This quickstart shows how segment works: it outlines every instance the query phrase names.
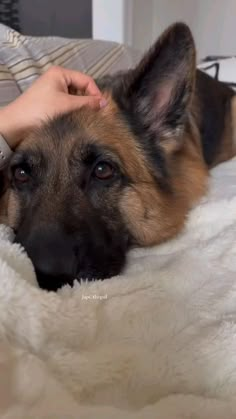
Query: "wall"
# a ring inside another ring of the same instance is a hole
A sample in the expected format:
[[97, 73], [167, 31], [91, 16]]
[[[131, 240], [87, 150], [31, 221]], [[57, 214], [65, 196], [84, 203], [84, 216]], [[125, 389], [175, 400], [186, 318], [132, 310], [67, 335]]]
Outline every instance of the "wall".
[[199, 58], [211, 54], [236, 54], [236, 0], [126, 0], [93, 0], [93, 10], [94, 38], [107, 39], [127, 43], [141, 50], [147, 49], [150, 45], [168, 25], [176, 21], [183, 21], [189, 24], [193, 32], [195, 39]]
[[88, 38], [92, 36], [92, 0], [20, 0], [19, 5], [20, 10], [19, 11], [22, 31], [24, 34], [37, 35], [55, 35], [67, 37], [75, 37]]
[[141, 0], [93, 0], [92, 3], [93, 12], [92, 10], [93, 21], [92, 25], [93, 29], [93, 38], [97, 39], [115, 41], [132, 45], [133, 35], [132, 36], [133, 28], [133, 11], [140, 8], [135, 5]]
[[192, 23], [192, 0], [93, 0], [93, 38], [100, 39], [111, 40], [128, 44], [133, 46], [138, 49], [143, 50], [147, 49], [158, 35], [172, 22], [178, 20], [184, 20], [190, 24]]
[[[146, 48], [150, 43], [150, 38], [152, 43], [162, 31], [170, 24], [176, 21], [183, 21], [188, 23], [192, 30], [194, 35], [198, 53], [198, 57], [203, 57], [210, 54], [219, 54], [225, 55], [236, 54], [236, 0], [147, 0], [141, 4], [141, 0], [138, 0], [140, 10], [135, 12], [136, 20], [134, 24], [137, 28], [144, 24], [147, 29], [147, 23], [149, 23], [149, 27], [141, 40], [136, 36], [133, 40], [135, 47], [141, 44], [142, 49]], [[149, 16], [152, 15], [152, 20], [146, 18], [147, 12], [149, 8]], [[143, 24], [142, 18], [146, 21]], [[134, 0], [134, 4], [136, 5], [136, 0]], [[145, 9], [144, 14], [141, 12]]]
[[125, 35], [124, 37], [125, 29], [124, 10], [125, 4], [125, 0], [93, 0], [93, 25], [93, 38], [96, 39], [116, 41], [121, 43], [125, 42]]
[[195, 8], [194, 13], [195, 17], [193, 30], [195, 35], [199, 52], [199, 55], [204, 56], [210, 54], [228, 55], [232, 54], [236, 54], [236, 0], [199, 0], [195, 2]]
[[196, 42], [199, 58], [209, 54], [236, 54], [236, 0], [114, 0], [93, 0], [93, 5], [91, 0], [20, 0], [20, 17], [24, 33], [34, 35], [57, 35], [69, 37], [92, 37], [92, 6], [93, 8], [93, 38], [106, 39], [127, 43], [141, 50], [145, 50], [169, 24], [177, 20], [185, 21], [192, 29]]
[[137, 49], [144, 50], [148, 48], [153, 41], [153, 13], [155, 0], [133, 0], [132, 27], [132, 39], [130, 43]]

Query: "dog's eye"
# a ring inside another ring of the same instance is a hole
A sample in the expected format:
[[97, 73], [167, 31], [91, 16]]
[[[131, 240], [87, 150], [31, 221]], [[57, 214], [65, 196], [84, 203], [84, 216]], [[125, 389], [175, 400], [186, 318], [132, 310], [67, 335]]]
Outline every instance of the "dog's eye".
[[26, 171], [26, 170], [22, 169], [24, 168], [17, 167], [17, 169], [16, 167], [13, 173], [14, 177], [14, 179], [19, 183], [25, 183], [29, 180], [29, 176]]
[[100, 180], [108, 180], [112, 178], [114, 174], [114, 169], [112, 165], [106, 162], [99, 162], [95, 167], [93, 172], [94, 176]]

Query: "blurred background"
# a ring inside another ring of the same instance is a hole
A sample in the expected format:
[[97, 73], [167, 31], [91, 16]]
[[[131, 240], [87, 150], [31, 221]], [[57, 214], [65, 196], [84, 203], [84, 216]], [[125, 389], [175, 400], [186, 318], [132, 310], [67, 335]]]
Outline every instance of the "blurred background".
[[236, 54], [236, 0], [108, 0], [0, 0], [0, 21], [27, 35], [39, 35], [44, 36], [51, 35], [78, 38], [90, 38], [110, 40], [125, 43], [140, 50], [146, 49], [169, 24], [177, 20], [184, 21], [189, 24], [195, 37], [199, 58], [208, 55], [225, 55]]

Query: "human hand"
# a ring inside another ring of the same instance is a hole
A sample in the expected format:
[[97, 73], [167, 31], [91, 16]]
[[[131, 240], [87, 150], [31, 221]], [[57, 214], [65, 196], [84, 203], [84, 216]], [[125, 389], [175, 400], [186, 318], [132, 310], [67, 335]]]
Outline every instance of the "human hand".
[[[50, 118], [58, 114], [66, 113], [80, 108], [84, 106], [88, 106], [94, 109], [98, 109], [106, 105], [106, 101], [92, 78], [82, 73], [60, 67], [52, 67], [41, 76], [20, 96], [14, 101], [4, 108], [0, 110], [0, 132], [6, 139], [10, 147], [13, 148], [17, 145], [28, 131], [39, 124], [48, 117]], [[78, 93], [81, 95], [69, 94], [72, 92]]]

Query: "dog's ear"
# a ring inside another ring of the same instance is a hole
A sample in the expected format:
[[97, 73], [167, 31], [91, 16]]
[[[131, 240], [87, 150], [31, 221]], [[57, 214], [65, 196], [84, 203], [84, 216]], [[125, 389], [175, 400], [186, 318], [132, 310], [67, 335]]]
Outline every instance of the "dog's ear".
[[126, 112], [133, 115], [134, 127], [136, 123], [136, 130], [143, 131], [147, 137], [149, 133], [149, 138], [159, 143], [167, 150], [172, 151], [179, 147], [181, 143], [181, 136], [186, 121], [189, 104], [190, 104], [194, 87], [196, 67], [195, 50], [194, 42], [189, 27], [182, 23], [176, 23], [166, 30], [137, 66], [127, 74], [123, 84], [125, 99], [120, 105], [126, 107]]

